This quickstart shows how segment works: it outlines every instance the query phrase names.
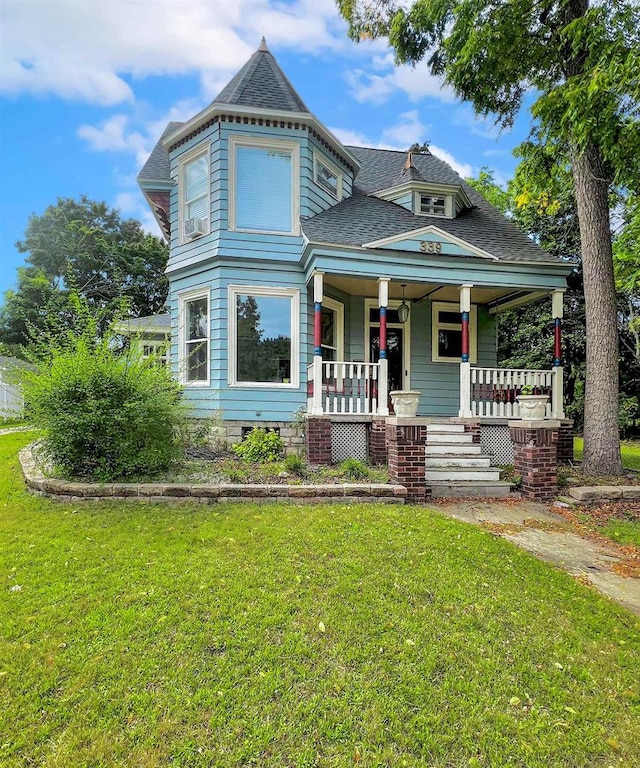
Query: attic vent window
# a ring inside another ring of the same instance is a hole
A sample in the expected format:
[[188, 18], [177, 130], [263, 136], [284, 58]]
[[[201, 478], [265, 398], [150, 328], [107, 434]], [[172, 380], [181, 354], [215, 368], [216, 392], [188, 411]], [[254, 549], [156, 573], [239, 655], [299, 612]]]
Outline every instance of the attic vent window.
[[342, 200], [342, 185], [343, 177], [339, 170], [325, 159], [314, 153], [314, 178], [316, 183], [338, 200]]
[[446, 216], [446, 200], [444, 196], [435, 196], [427, 194], [420, 194], [419, 201], [419, 211], [421, 214]]

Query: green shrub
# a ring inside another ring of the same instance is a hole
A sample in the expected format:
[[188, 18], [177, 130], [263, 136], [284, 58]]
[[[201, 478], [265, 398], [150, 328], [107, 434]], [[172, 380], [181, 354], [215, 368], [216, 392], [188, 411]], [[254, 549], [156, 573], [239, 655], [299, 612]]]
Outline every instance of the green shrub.
[[26, 372], [23, 383], [27, 414], [34, 424], [44, 430], [43, 444], [45, 455], [63, 476], [101, 481], [132, 479], [136, 477], [155, 474], [167, 468], [183, 455], [184, 449], [180, 434], [184, 427], [186, 412], [180, 402], [180, 388], [167, 369], [131, 351], [118, 355], [108, 334], [100, 341], [87, 332], [79, 338], [68, 338], [63, 346], [51, 350], [49, 356], [38, 364], [36, 372]]
[[285, 458], [283, 462], [284, 469], [288, 472], [292, 474], [298, 475], [302, 475], [304, 471], [305, 465], [303, 459], [299, 456], [295, 454], [288, 454]]
[[347, 477], [352, 480], [357, 480], [367, 478], [369, 474], [367, 466], [357, 459], [350, 458], [343, 461], [340, 465], [340, 471]]
[[254, 427], [246, 436], [244, 440], [240, 443], [232, 446], [232, 449], [238, 456], [246, 461], [255, 462], [262, 462], [275, 461], [280, 458], [284, 450], [284, 444], [281, 438], [275, 431], [257, 427]]

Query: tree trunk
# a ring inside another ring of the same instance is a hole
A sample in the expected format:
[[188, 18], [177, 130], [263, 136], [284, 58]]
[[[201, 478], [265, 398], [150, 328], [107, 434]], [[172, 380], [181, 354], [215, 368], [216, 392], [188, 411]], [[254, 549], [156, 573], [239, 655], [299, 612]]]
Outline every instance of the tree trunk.
[[599, 150], [595, 145], [590, 144], [580, 153], [574, 152], [572, 160], [576, 202], [580, 229], [586, 316], [586, 366], [583, 469], [588, 475], [622, 475], [618, 418], [619, 354], [618, 350], [617, 309], [609, 215], [609, 184]]

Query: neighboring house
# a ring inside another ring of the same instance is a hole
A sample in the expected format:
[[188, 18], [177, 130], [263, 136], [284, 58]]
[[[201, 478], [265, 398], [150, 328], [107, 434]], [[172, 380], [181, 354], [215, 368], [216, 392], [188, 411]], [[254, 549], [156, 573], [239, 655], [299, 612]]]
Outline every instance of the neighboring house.
[[115, 331], [130, 338], [131, 347], [135, 349], [145, 357], [156, 357], [164, 364], [168, 364], [168, 358], [171, 330], [171, 317], [169, 313], [165, 313], [157, 315], [131, 318], [115, 324]]
[[19, 381], [20, 372], [26, 368], [31, 368], [30, 364], [16, 358], [0, 355], [0, 418], [14, 417], [22, 411], [23, 405], [23, 401], [21, 389]]
[[[343, 145], [306, 107], [263, 42], [257, 51], [207, 108], [185, 123], [169, 124], [138, 177], [139, 183], [171, 247], [168, 269], [171, 316], [171, 363], [198, 415], [220, 416], [232, 441], [254, 423], [285, 427], [301, 409], [314, 416], [330, 414], [335, 421], [363, 423], [388, 415], [390, 390], [420, 390], [419, 415], [484, 419], [492, 426], [506, 426], [506, 418], [519, 415], [515, 395], [526, 382], [553, 395], [546, 415], [563, 418], [560, 322], [568, 265], [544, 252], [441, 160], [427, 152], [418, 154]], [[496, 316], [504, 310], [541, 299], [552, 302], [556, 329], [555, 355], [546, 371], [510, 371], [497, 368]]]

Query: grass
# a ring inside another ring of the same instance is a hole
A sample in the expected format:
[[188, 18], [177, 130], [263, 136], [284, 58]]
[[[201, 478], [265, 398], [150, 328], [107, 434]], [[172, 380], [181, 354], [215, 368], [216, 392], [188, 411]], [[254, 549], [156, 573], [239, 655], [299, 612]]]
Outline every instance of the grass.
[[600, 529], [604, 535], [620, 544], [633, 545], [640, 549], [640, 520], [623, 520], [611, 519]]
[[[622, 462], [625, 469], [637, 470], [640, 471], [640, 440], [628, 440], [621, 443]], [[581, 461], [583, 457], [583, 438], [577, 436], [574, 440], [574, 455], [576, 460]]]
[[566, 575], [484, 531], [446, 518], [424, 507], [347, 506], [141, 506], [123, 503], [60, 504], [26, 494], [18, 473], [16, 450], [30, 439], [26, 433], [0, 436], [0, 638], [0, 763], [4, 766], [90, 767], [327, 767], [427, 766], [431, 768], [632, 766], [640, 763], [640, 624], [633, 616]]

